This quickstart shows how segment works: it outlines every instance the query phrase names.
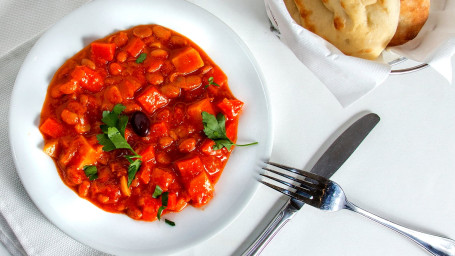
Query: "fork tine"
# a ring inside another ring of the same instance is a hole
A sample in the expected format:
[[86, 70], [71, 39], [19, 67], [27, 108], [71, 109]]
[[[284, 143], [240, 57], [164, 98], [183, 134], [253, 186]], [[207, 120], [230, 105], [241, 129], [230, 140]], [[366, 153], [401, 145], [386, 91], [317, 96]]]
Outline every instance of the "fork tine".
[[[306, 185], [298, 186], [294, 185], [285, 181], [281, 180], [271, 176], [263, 174], [259, 174], [262, 176], [275, 181], [284, 185], [292, 188], [297, 190], [297, 192], [302, 193], [303, 193], [309, 197], [311, 196], [309, 195], [314, 193], [311, 188], [308, 188], [304, 186]], [[302, 191], [303, 190], [305, 191]]]
[[302, 185], [315, 189], [320, 188], [321, 186], [310, 181], [298, 179], [296, 178], [282, 173], [265, 167], [261, 168], [267, 171], [271, 172], [278, 175], [290, 180], [300, 183]]
[[261, 183], [279, 192], [295, 199], [303, 202], [310, 205], [314, 205], [314, 201], [310, 198], [304, 196], [290, 191], [274, 185], [264, 181], [260, 180]]
[[327, 183], [329, 180], [321, 176], [308, 172], [283, 165], [272, 162], [266, 162], [266, 164], [267, 164], [295, 173], [322, 183]]

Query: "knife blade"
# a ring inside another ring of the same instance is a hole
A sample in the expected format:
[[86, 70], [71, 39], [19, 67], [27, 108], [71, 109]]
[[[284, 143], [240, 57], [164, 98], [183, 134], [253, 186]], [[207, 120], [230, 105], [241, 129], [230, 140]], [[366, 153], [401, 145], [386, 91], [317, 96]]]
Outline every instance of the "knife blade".
[[[330, 178], [344, 163], [356, 149], [380, 120], [379, 116], [373, 113], [369, 113], [360, 118], [351, 125], [335, 140], [318, 160], [311, 170], [311, 172], [325, 177]], [[267, 245], [279, 231], [301, 208], [304, 204], [303, 202], [293, 199], [288, 199], [287, 201], [265, 229], [259, 236], [244, 252], [241, 256], [246, 256], [259, 255]]]

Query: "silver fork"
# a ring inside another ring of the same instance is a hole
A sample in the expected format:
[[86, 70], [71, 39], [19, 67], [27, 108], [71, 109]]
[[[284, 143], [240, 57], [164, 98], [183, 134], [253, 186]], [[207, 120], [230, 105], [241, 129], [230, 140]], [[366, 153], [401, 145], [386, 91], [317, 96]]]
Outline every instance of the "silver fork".
[[[360, 214], [384, 226], [393, 230], [410, 239], [419, 245], [433, 255], [455, 255], [455, 241], [451, 239], [447, 238], [420, 232], [404, 227], [392, 222], [379, 217], [360, 208], [348, 201], [342, 189], [337, 183], [318, 175], [282, 165], [270, 162], [266, 163], [285, 171], [293, 173], [293, 176], [265, 167], [263, 169], [280, 176], [290, 181], [290, 182], [264, 174], [260, 174], [264, 177], [286, 186], [286, 189], [262, 180], [260, 182], [286, 195], [294, 198], [314, 207], [327, 211], [335, 211], [347, 209]], [[295, 177], [295, 174], [304, 178]]]

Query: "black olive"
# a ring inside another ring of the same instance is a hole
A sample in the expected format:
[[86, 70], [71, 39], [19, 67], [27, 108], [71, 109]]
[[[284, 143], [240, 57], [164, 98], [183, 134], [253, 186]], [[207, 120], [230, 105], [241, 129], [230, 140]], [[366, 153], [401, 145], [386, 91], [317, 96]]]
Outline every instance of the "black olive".
[[144, 113], [140, 111], [137, 111], [133, 113], [133, 114], [130, 122], [134, 132], [138, 135], [142, 137], [144, 137], [148, 135], [150, 131], [150, 122], [148, 118]]

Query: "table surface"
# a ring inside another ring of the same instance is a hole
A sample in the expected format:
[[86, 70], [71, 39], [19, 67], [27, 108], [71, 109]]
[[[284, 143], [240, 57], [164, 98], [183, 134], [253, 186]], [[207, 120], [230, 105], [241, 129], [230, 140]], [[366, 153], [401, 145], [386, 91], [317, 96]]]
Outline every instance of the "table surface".
[[[274, 140], [271, 160], [299, 168], [309, 169], [320, 151], [344, 123], [361, 113], [374, 112], [381, 116], [381, 121], [332, 179], [341, 185], [350, 200], [365, 209], [396, 222], [420, 230], [455, 238], [455, 169], [455, 88], [430, 68], [412, 74], [392, 76], [383, 84], [347, 108], [343, 108], [323, 85], [271, 31], [262, 0], [225, 0], [221, 1], [191, 0], [196, 4], [213, 13], [234, 30], [248, 46], [259, 64], [270, 95], [273, 118]], [[410, 241], [383, 227], [349, 211], [327, 213], [305, 206], [280, 232], [261, 254], [268, 255], [428, 255], [424, 251]], [[249, 205], [231, 225], [210, 239], [177, 255], [239, 255], [268, 223], [286, 200], [278, 193], [261, 185]], [[4, 253], [0, 247], [0, 256]]]

